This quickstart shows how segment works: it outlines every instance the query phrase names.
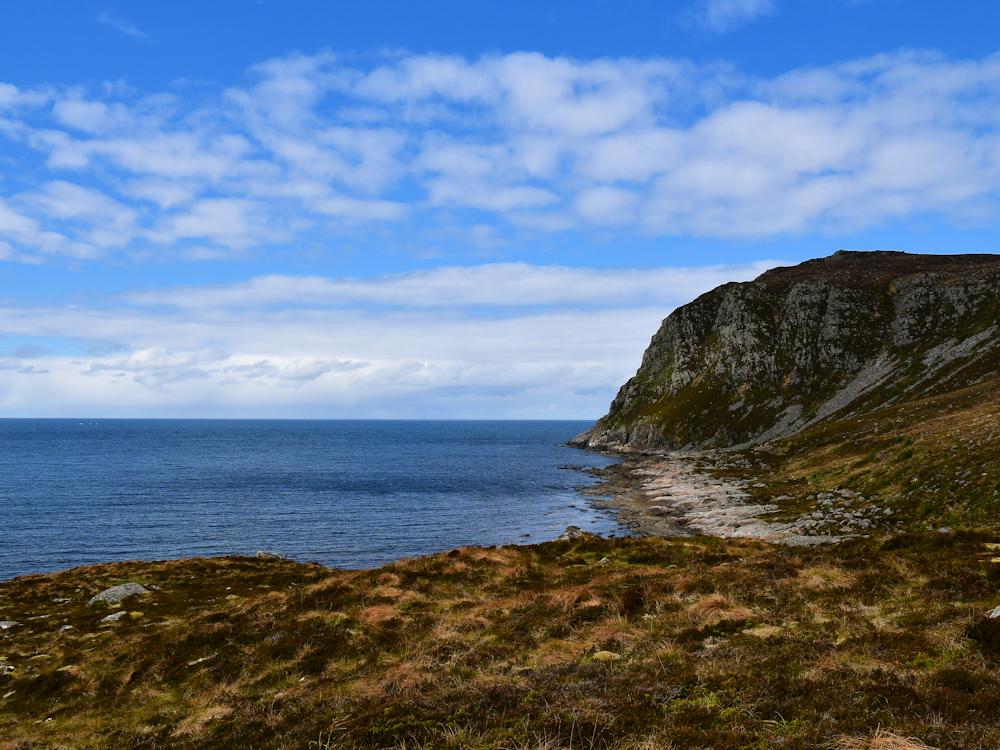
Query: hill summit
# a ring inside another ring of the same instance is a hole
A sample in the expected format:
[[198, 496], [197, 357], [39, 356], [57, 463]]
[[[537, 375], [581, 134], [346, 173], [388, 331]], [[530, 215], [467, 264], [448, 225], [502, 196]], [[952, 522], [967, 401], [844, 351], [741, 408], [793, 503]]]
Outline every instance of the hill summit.
[[660, 449], [742, 447], [788, 437], [811, 427], [863, 415], [885, 407], [936, 396], [998, 378], [1000, 366], [1000, 254], [930, 255], [883, 251], [863, 252], [839, 251], [828, 257], [768, 271], [751, 282], [724, 284], [669, 314], [653, 337], [636, 374], [620, 390], [607, 415], [572, 442], [578, 446], [634, 452]]

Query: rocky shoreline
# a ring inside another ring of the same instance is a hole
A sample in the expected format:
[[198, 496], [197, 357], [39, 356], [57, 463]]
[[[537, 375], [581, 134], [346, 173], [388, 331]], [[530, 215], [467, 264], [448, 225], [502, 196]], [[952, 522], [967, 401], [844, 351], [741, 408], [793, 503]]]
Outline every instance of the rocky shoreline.
[[[624, 527], [636, 534], [675, 537], [706, 535], [728, 538], [752, 539], [794, 546], [808, 546], [838, 542], [894, 526], [893, 511], [872, 505], [862, 494], [847, 489], [818, 493], [811, 498], [814, 509], [787, 520], [778, 520], [783, 508], [774, 502], [761, 502], [752, 497], [751, 489], [765, 486], [749, 479], [719, 475], [734, 474], [746, 468], [739, 456], [724, 451], [674, 451], [654, 455], [628, 456], [620, 463], [591, 472], [603, 481], [583, 491], [596, 507], [613, 510]], [[774, 501], [788, 499], [779, 495]]]

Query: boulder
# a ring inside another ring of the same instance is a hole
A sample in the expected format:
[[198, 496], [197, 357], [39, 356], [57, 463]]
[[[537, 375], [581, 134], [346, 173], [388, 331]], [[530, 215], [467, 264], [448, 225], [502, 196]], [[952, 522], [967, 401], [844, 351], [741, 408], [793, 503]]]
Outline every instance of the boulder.
[[112, 587], [101, 592], [90, 599], [89, 604], [94, 604], [100, 602], [104, 602], [110, 604], [118, 604], [132, 596], [149, 593], [149, 590], [137, 583], [131, 582]]

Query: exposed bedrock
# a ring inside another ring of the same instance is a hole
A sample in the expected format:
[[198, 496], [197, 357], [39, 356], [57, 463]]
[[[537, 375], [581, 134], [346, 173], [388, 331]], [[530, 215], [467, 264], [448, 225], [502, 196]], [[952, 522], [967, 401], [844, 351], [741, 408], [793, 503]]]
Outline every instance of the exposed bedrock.
[[844, 419], [896, 402], [949, 391], [1000, 375], [1000, 255], [918, 255], [896, 252], [839, 252], [829, 257], [767, 272], [751, 282], [724, 284], [669, 314], [653, 337], [636, 374], [620, 390], [605, 417], [573, 441], [576, 445], [631, 453], [670, 449], [732, 447], [783, 438], [823, 421]]

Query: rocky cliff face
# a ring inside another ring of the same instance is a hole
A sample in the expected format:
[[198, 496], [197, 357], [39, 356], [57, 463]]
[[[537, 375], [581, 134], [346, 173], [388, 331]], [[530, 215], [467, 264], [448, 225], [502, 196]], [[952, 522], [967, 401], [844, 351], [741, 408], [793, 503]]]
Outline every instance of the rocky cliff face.
[[769, 271], [751, 282], [725, 284], [668, 315], [652, 339], [636, 375], [621, 388], [607, 415], [573, 442], [586, 447], [630, 451], [693, 447], [733, 447], [785, 437], [818, 423], [850, 417], [890, 404], [946, 392], [1000, 375], [1000, 255], [917, 255], [895, 252], [840, 252], [829, 257]]

